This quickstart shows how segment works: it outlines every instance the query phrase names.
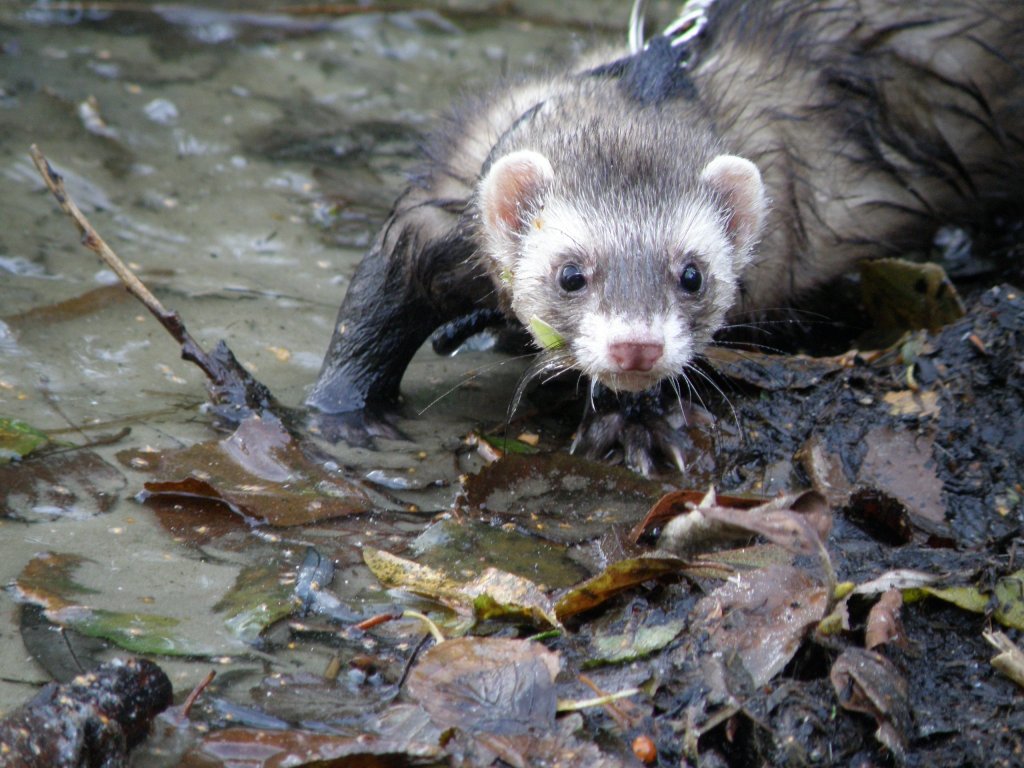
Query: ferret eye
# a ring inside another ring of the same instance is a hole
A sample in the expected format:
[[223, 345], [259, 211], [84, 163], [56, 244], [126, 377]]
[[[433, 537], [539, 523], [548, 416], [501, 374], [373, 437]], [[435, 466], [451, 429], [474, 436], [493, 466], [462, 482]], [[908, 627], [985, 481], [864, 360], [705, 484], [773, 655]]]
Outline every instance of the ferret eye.
[[581, 269], [576, 265], [571, 263], [563, 266], [560, 270], [558, 276], [558, 282], [560, 287], [567, 292], [576, 292], [581, 290], [587, 285], [587, 280]]
[[698, 267], [693, 264], [688, 264], [683, 270], [680, 277], [680, 286], [686, 293], [695, 294], [699, 292], [703, 283], [703, 277], [701, 272]]

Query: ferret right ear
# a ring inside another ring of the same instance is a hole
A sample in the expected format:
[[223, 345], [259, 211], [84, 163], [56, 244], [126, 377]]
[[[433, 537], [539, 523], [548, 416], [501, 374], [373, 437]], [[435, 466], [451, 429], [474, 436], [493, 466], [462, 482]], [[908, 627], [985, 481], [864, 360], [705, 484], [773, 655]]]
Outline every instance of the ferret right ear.
[[768, 203], [761, 175], [756, 165], [747, 159], [732, 155], [719, 155], [711, 160], [704, 168], [702, 177], [721, 197], [728, 208], [728, 232], [737, 253], [748, 253], [760, 236], [768, 207]]
[[552, 166], [546, 157], [534, 151], [520, 150], [506, 155], [494, 163], [481, 183], [479, 190], [480, 209], [485, 226], [493, 234], [507, 235], [522, 229], [541, 207], [554, 176]]

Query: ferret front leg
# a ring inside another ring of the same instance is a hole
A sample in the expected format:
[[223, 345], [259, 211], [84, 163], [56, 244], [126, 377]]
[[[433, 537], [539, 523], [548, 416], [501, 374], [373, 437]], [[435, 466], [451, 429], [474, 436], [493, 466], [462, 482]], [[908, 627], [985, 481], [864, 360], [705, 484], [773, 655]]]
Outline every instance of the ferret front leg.
[[318, 378], [306, 401], [312, 427], [327, 439], [362, 446], [371, 445], [373, 437], [401, 437], [391, 422], [398, 405], [400, 382], [414, 354], [435, 329], [453, 319], [493, 304], [493, 288], [488, 278], [476, 267], [474, 241], [462, 227], [459, 215], [440, 201], [424, 200], [420, 190], [411, 190], [399, 202], [374, 245], [358, 267], [339, 310], [333, 334]]

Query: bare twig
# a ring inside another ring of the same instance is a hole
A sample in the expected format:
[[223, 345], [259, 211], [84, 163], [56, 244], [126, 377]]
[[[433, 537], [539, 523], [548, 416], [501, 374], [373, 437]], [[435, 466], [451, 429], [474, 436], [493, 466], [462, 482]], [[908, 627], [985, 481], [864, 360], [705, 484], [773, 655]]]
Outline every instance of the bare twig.
[[213, 403], [257, 410], [273, 409], [276, 404], [269, 390], [254, 378], [240, 365], [222, 341], [211, 356], [188, 332], [182, 319], [176, 311], [165, 308], [162, 304], [116, 254], [92, 226], [67, 192], [62, 176], [56, 172], [36, 145], [32, 145], [30, 151], [33, 162], [64, 213], [72, 219], [79, 231], [83, 245], [94, 252], [120, 279], [128, 291], [140, 301], [180, 345], [182, 358], [196, 364], [206, 375], [209, 380], [208, 390]]

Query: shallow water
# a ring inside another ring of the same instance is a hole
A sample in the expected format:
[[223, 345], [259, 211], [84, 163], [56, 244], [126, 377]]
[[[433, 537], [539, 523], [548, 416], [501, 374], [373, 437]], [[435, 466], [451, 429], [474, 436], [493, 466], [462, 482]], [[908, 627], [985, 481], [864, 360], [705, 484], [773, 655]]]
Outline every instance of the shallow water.
[[[626, 2], [520, 3], [516, 18], [488, 14], [486, 4], [460, 3], [460, 11], [435, 12], [448, 3], [418, 2], [415, 11], [330, 17], [276, 14], [276, 2], [194, 2], [169, 5], [40, 2], [4, 3], [0, 12], [0, 417], [16, 418], [78, 445], [130, 428], [130, 434], [94, 450], [114, 469], [66, 470], [70, 495], [53, 503], [10, 495], [0, 538], [0, 581], [11, 582], [37, 552], [52, 551], [91, 558], [77, 575], [101, 594], [96, 602], [118, 610], [150, 610], [192, 621], [187, 631], [219, 648], [220, 626], [208, 612], [243, 567], [267, 558], [301, 559], [302, 547], [321, 534], [291, 533], [261, 538], [238, 534], [238, 546], [205, 547], [168, 532], [151, 509], [133, 500], [146, 477], [117, 461], [119, 450], [185, 446], [217, 438], [200, 407], [205, 399], [203, 376], [179, 357], [177, 346], [79, 242], [76, 233], [42, 186], [27, 154], [35, 142], [67, 180], [69, 190], [97, 230], [168, 306], [180, 312], [194, 337], [211, 348], [219, 338], [285, 403], [299, 404], [316, 375], [348, 277], [413, 161], [415, 137], [458, 91], [488, 83], [497, 75], [567, 58], [586, 43], [620, 39], [629, 8]], [[450, 480], [457, 469], [445, 448], [480, 423], [500, 423], [519, 368], [486, 353], [442, 360], [422, 351], [402, 387], [413, 413], [430, 406], [421, 418], [402, 424], [416, 442], [396, 443], [377, 453], [339, 449], [339, 462], [348, 467], [387, 468]], [[0, 592], [0, 712], [27, 698], [48, 675], [32, 661], [20, 638], [17, 605]], [[285, 661], [237, 657], [221, 664], [241, 685], [278, 666], [322, 672], [324, 651], [297, 649]], [[333, 534], [359, 543], [401, 534], [400, 522], [362, 518], [337, 527]], [[334, 588], [387, 601], [352, 559], [341, 564]], [[178, 693], [203, 677], [211, 662], [165, 662]], [[325, 185], [352, 198], [338, 210], [324, 201]], [[424, 499], [444, 509], [453, 492], [449, 486]], [[474, 385], [445, 396], [477, 369], [484, 371]]]

